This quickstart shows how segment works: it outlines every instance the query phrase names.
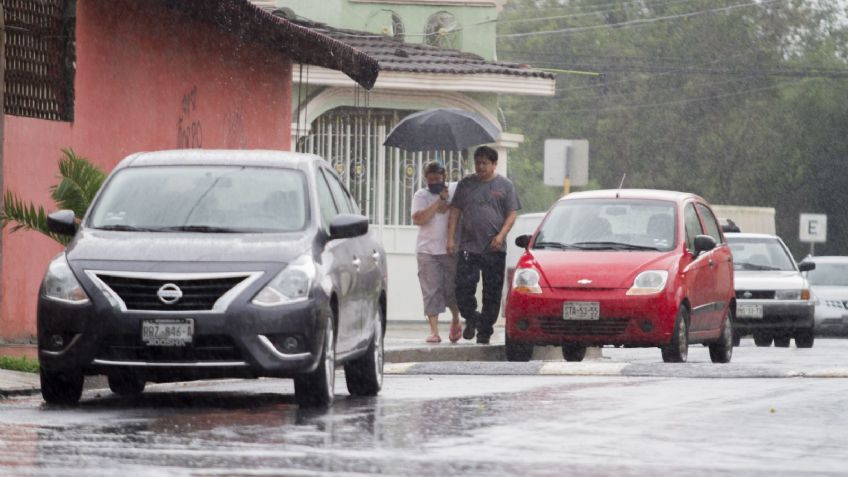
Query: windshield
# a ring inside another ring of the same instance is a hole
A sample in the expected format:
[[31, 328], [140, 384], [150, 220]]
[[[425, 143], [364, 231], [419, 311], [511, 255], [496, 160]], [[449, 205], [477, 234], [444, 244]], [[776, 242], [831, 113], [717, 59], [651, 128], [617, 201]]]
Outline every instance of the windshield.
[[596, 250], [648, 250], [667, 251], [673, 249], [676, 243], [675, 212], [674, 203], [665, 201], [610, 199], [569, 200], [558, 203], [543, 224], [534, 243], [534, 248], [550, 248]]
[[775, 238], [742, 238], [730, 235], [726, 236], [733, 256], [734, 270], [750, 270], [795, 271], [796, 269], [794, 260], [780, 241]]
[[88, 226], [95, 228], [121, 230], [219, 232], [284, 232], [304, 229], [308, 218], [305, 179], [301, 171], [271, 168], [221, 166], [162, 166], [129, 168], [117, 172], [104, 189], [94, 208]]
[[816, 269], [807, 272], [807, 279], [811, 285], [828, 286], [848, 286], [848, 263], [826, 263], [816, 262]]

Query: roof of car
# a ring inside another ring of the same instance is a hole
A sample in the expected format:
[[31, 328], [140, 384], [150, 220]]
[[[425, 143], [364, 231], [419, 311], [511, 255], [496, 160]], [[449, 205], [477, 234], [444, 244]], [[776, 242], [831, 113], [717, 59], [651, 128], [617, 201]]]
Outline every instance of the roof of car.
[[679, 202], [691, 198], [704, 200], [695, 194], [675, 191], [644, 189], [605, 189], [572, 193], [559, 200], [584, 199], [611, 198], [632, 199], [642, 199], [663, 200]]
[[183, 149], [133, 153], [120, 162], [116, 168], [170, 165], [242, 165], [262, 167], [279, 167], [303, 169], [313, 162], [323, 159], [315, 155], [284, 151], [266, 150], [218, 150], [196, 149]]
[[780, 239], [776, 235], [759, 233], [745, 233], [729, 232], [725, 232], [724, 234], [726, 238], [749, 238], [772, 239]]

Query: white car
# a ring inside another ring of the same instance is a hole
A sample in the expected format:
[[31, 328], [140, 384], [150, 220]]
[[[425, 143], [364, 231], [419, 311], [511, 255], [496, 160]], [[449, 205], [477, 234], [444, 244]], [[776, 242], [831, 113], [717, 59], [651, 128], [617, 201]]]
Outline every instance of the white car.
[[811, 348], [814, 342], [814, 304], [808, 282], [801, 272], [815, 269], [816, 263], [805, 261], [798, 265], [781, 239], [775, 235], [746, 233], [725, 233], [733, 255], [736, 298], [736, 313], [734, 325], [734, 340], [738, 343], [740, 336], [751, 333], [757, 346], [770, 346], [773, 340], [776, 347], [788, 347], [793, 337], [798, 348]]
[[815, 326], [816, 334], [848, 334], [848, 256], [819, 256], [806, 259], [815, 263], [816, 268], [806, 274], [815, 298]]

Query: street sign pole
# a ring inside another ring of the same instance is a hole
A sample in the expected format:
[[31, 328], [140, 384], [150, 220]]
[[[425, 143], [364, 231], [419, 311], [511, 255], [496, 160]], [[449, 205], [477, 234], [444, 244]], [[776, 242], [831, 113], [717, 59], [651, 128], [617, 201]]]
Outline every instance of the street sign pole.
[[811, 214], [801, 213], [799, 223], [799, 237], [800, 241], [810, 243], [810, 256], [815, 256], [815, 243], [825, 243], [827, 235], [827, 215], [823, 214]]

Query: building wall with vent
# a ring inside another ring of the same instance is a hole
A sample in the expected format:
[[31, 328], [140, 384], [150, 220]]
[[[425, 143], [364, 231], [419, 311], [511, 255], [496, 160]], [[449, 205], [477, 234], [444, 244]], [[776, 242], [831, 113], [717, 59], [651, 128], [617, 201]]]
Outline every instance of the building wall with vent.
[[[71, 148], [109, 171], [120, 159], [135, 151], [183, 148], [256, 148], [286, 150], [290, 148], [291, 108], [291, 61], [282, 54], [248, 42], [234, 42], [235, 36], [222, 34], [216, 26], [195, 20], [158, 2], [123, 0], [2, 0], [7, 24], [7, 93], [2, 164], [3, 191], [12, 191], [23, 200], [54, 209], [48, 189], [55, 184], [62, 148]], [[36, 298], [40, 282], [49, 259], [62, 249], [57, 243], [35, 232], [11, 232], [8, 226], [3, 230], [0, 253], [0, 340], [25, 341], [35, 336]]]

